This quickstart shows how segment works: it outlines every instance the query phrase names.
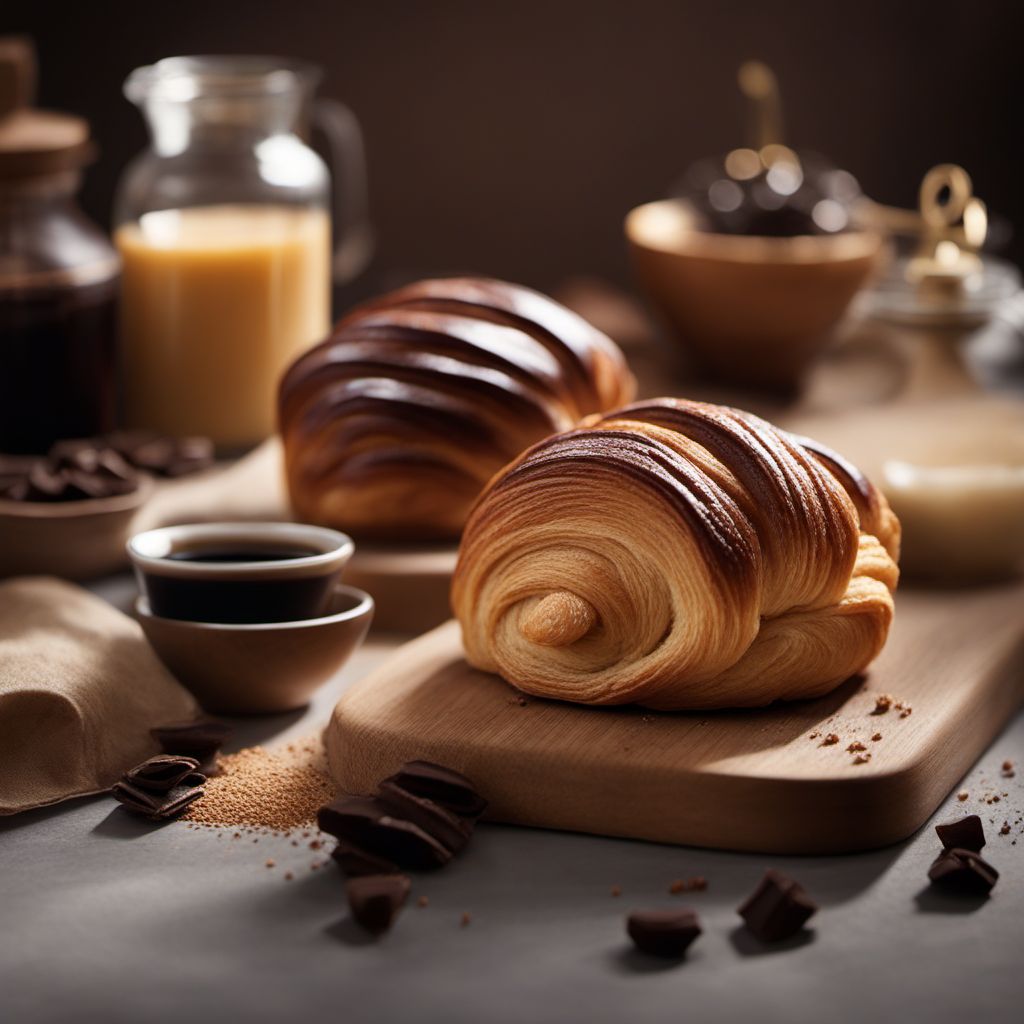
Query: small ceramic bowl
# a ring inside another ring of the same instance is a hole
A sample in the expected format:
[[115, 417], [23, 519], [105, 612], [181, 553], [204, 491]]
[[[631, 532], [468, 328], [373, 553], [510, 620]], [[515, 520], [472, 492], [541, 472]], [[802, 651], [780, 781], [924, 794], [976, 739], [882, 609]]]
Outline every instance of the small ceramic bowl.
[[115, 572], [123, 568], [125, 563], [125, 546], [134, 516], [152, 494], [154, 485], [148, 477], [140, 477], [138, 487], [132, 493], [106, 498], [94, 498], [63, 502], [25, 502], [0, 499], [0, 577], [37, 574], [52, 575], [71, 580], [89, 579]]
[[323, 615], [335, 584], [355, 548], [350, 537], [337, 531], [304, 524], [275, 522], [236, 522], [171, 526], [136, 534], [127, 545], [141, 591], [154, 615], [164, 618], [223, 623], [266, 623], [308, 619]]
[[757, 237], [711, 233], [699, 230], [692, 210], [681, 200], [667, 200], [636, 207], [626, 218], [625, 229], [635, 270], [644, 292], [703, 374], [729, 384], [783, 392], [794, 391], [880, 258], [883, 238], [872, 231], [853, 231], [832, 235], [784, 237]]
[[366, 592], [344, 585], [336, 585], [331, 595], [326, 616], [289, 622], [232, 624], [196, 622], [155, 617], [145, 596], [137, 598], [135, 610], [145, 636], [163, 663], [195, 696], [208, 712], [224, 714], [251, 714], [284, 712], [306, 705], [314, 692], [339, 670], [364, 639], [373, 616], [374, 601]]

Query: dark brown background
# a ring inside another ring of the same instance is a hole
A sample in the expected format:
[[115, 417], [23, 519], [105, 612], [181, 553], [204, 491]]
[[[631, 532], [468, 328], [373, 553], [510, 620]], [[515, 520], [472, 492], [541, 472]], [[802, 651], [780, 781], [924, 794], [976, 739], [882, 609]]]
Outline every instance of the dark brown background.
[[[735, 69], [744, 58], [761, 57], [776, 69], [783, 89], [789, 142], [818, 149], [855, 173], [870, 196], [890, 203], [913, 204], [921, 175], [934, 162], [957, 161], [968, 167], [989, 207], [1024, 228], [1021, 180], [1022, 4], [992, 0], [869, 3], [559, 0], [329, 2], [325, 0], [222, 2], [65, 2], [6, 0], [0, 27], [32, 32], [40, 46], [43, 103], [88, 115], [104, 153], [89, 174], [84, 203], [105, 224], [120, 167], [146, 142], [142, 120], [119, 90], [132, 67], [169, 55], [202, 52], [273, 52], [313, 59], [326, 67], [325, 92], [349, 103], [363, 120], [369, 148], [373, 212], [379, 235], [378, 272], [479, 270], [549, 287], [570, 273], [592, 273], [626, 279], [620, 220], [631, 205], [660, 196], [689, 161], [742, 143], [742, 108], [735, 86]], [[1019, 232], [1007, 251], [1019, 264], [1024, 257]]]

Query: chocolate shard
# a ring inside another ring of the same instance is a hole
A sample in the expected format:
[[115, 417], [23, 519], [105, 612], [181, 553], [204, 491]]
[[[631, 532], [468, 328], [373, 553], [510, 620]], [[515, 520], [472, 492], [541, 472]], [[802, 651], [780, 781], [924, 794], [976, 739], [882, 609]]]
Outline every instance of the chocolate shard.
[[350, 879], [346, 884], [346, 893], [353, 918], [365, 929], [375, 935], [379, 935], [389, 930], [406, 901], [411, 888], [409, 878], [401, 874], [368, 875]]
[[[166, 792], [196, 773], [198, 761], [194, 758], [177, 755], [156, 755], [125, 773], [122, 780], [135, 787], [157, 793]], [[200, 777], [204, 783], [206, 777]]]
[[986, 842], [982, 823], [979, 815], [968, 815], [956, 821], [936, 825], [935, 830], [945, 850], [957, 848], [980, 852]]
[[451, 851], [418, 826], [393, 815], [387, 805], [377, 799], [360, 797], [343, 797], [320, 809], [318, 813], [318, 824], [321, 830], [404, 868], [423, 869], [444, 866], [451, 858]]
[[142, 431], [117, 431], [106, 436], [102, 440], [121, 455], [129, 464], [158, 476], [180, 476], [206, 468], [214, 463], [214, 450], [212, 442], [207, 438], [199, 437], [173, 438]]
[[179, 785], [165, 792], [149, 792], [123, 780], [112, 786], [111, 794], [128, 809], [153, 820], [165, 820], [178, 816], [192, 803], [204, 796], [206, 790], [200, 785]]
[[233, 730], [228, 724], [212, 719], [198, 721], [174, 723], [151, 729], [151, 735], [159, 744], [163, 752], [196, 758], [198, 770], [208, 776], [217, 774], [216, 755]]
[[681, 957], [702, 932], [697, 913], [688, 909], [633, 911], [627, 917], [627, 931], [635, 946], [644, 952], [658, 956], [676, 958]]
[[378, 799], [394, 811], [395, 815], [413, 823], [440, 842], [453, 854], [460, 852], [469, 840], [473, 827], [471, 822], [453, 814], [431, 799], [410, 793], [392, 781], [386, 780], [379, 785]]
[[344, 874], [349, 877], [357, 877], [367, 875], [383, 875], [396, 874], [399, 870], [397, 865], [381, 857], [375, 855], [347, 841], [340, 840], [330, 855], [341, 868]]
[[737, 911], [744, 920], [748, 929], [762, 942], [776, 942], [790, 937], [800, 931], [807, 921], [817, 911], [818, 907], [799, 884], [776, 870], [768, 869], [753, 893]]
[[470, 780], [459, 772], [430, 762], [417, 760], [406, 763], [392, 776], [385, 780], [416, 796], [428, 799], [456, 815], [472, 819], [478, 818], [487, 807], [487, 801], [478, 793]]
[[974, 850], [958, 848], [951, 848], [943, 851], [930, 867], [928, 874], [931, 883], [953, 892], [957, 892], [966, 895], [987, 895], [997, 882], [999, 875], [998, 871], [988, 863]]

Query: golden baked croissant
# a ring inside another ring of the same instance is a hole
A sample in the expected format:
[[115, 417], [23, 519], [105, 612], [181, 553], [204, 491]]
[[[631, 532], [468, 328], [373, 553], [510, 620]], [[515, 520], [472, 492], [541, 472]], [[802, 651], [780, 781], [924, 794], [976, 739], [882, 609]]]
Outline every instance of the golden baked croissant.
[[424, 280], [362, 305], [339, 322], [328, 339], [299, 358], [285, 375], [280, 390], [279, 416], [291, 502], [298, 518], [346, 530], [361, 537], [420, 539], [457, 537], [479, 492], [498, 469], [538, 439], [572, 426], [587, 414], [609, 410], [633, 397], [634, 381], [616, 344], [569, 309], [528, 288], [485, 278]]
[[829, 450], [736, 409], [682, 400], [656, 399], [593, 418], [584, 427], [543, 440], [506, 467], [481, 495], [464, 530], [451, 596], [468, 660], [531, 694], [592, 704], [638, 703], [658, 710], [758, 705], [780, 699], [819, 696], [867, 666], [883, 646], [892, 618], [900, 526], [881, 494], [853, 467]]

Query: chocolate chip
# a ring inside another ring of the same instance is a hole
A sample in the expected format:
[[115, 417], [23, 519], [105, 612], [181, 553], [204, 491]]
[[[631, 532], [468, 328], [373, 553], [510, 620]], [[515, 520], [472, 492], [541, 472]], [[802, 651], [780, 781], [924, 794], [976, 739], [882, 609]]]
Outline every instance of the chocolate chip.
[[645, 952], [658, 956], [676, 958], [681, 957], [702, 932], [697, 914], [690, 909], [634, 911], [627, 917], [627, 932], [637, 948]]
[[799, 883], [774, 870], [769, 868], [755, 890], [737, 911], [744, 920], [748, 929], [762, 942], [774, 942], [788, 938], [797, 933], [818, 908]]
[[[152, 792], [166, 792], [180, 784], [187, 778], [197, 774], [198, 761], [194, 758], [177, 755], [158, 755], [129, 770], [122, 779], [133, 786]], [[205, 782], [205, 777], [199, 774], [200, 783]]]
[[408, 793], [430, 800], [457, 816], [474, 819], [478, 818], [486, 808], [487, 802], [475, 789], [471, 781], [461, 773], [430, 762], [422, 761], [411, 761], [402, 766], [398, 772], [384, 781], [397, 785]]
[[331, 854], [332, 858], [337, 862], [346, 876], [353, 877], [368, 875], [381, 875], [394, 874], [398, 872], [397, 865], [381, 857], [375, 855], [347, 841], [340, 840]]
[[936, 825], [935, 830], [945, 850], [956, 848], [965, 849], [978, 852], [985, 846], [985, 837], [982, 823], [979, 815], [969, 815], [956, 821]]
[[149, 730], [152, 736], [158, 742], [165, 753], [182, 755], [194, 758], [199, 762], [197, 769], [207, 776], [217, 774], [216, 755], [233, 730], [225, 723], [212, 719], [195, 722], [174, 723]]
[[362, 876], [351, 879], [346, 883], [346, 893], [353, 918], [366, 930], [376, 935], [386, 932], [405, 903], [410, 891], [410, 879], [404, 875], [396, 874]]
[[153, 792], [140, 788], [122, 780], [112, 787], [112, 795], [128, 809], [153, 820], [165, 820], [175, 817], [183, 812], [187, 806], [203, 796], [205, 791], [202, 785], [179, 785], [165, 792]]
[[998, 871], [981, 858], [977, 852], [969, 849], [951, 848], [943, 851], [930, 867], [928, 877], [933, 884], [952, 891], [968, 895], [987, 895], [995, 885], [999, 876]]
[[451, 851], [418, 826], [393, 815], [387, 805], [374, 798], [348, 797], [339, 799], [319, 810], [318, 823], [321, 830], [374, 855], [393, 862], [404, 868], [428, 868], [442, 866], [451, 859]]
[[454, 815], [433, 800], [410, 793], [393, 782], [386, 780], [379, 787], [378, 798], [394, 811], [395, 815], [413, 823], [440, 842], [454, 854], [460, 852], [467, 843], [472, 832], [472, 824]]

